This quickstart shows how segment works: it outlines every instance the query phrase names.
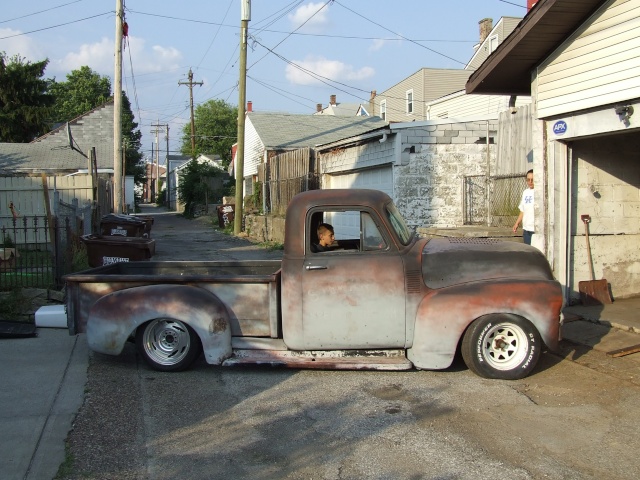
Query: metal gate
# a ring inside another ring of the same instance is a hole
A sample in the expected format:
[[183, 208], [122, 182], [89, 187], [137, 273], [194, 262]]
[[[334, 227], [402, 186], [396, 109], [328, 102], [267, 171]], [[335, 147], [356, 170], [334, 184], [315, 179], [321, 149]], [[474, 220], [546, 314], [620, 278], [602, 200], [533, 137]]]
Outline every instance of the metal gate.
[[512, 174], [488, 177], [484, 175], [465, 176], [463, 189], [464, 193], [463, 220], [465, 225], [485, 225], [495, 227], [511, 227], [515, 222], [519, 213], [518, 207], [523, 190], [526, 188], [525, 173]]

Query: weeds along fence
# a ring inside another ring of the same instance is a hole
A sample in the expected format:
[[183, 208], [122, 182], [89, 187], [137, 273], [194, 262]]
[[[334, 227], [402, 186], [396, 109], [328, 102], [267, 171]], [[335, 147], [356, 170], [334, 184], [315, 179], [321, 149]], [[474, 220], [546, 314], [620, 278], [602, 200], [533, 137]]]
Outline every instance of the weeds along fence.
[[80, 240], [80, 236], [90, 230], [91, 207], [80, 209], [75, 206], [63, 203], [60, 208], [70, 214], [50, 217], [37, 215], [14, 218], [3, 221], [0, 230], [1, 239], [0, 250], [0, 291], [29, 287], [34, 288], [61, 289], [64, 283], [62, 277], [66, 274], [74, 272], [88, 267], [85, 247]]

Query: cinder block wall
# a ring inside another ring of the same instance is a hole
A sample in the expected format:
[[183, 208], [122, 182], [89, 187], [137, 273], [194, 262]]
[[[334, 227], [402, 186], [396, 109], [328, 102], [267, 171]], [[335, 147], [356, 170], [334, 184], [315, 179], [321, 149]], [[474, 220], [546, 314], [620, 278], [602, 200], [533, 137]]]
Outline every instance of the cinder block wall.
[[245, 230], [249, 237], [260, 242], [271, 242], [284, 243], [284, 231], [285, 221], [284, 217], [280, 217], [267, 215], [247, 215], [245, 218]]
[[[448, 124], [403, 130], [401, 134], [402, 147], [413, 146], [416, 153], [409, 153], [409, 161], [405, 165], [397, 166], [394, 175], [396, 203], [410, 225], [418, 227], [430, 227], [449, 228], [463, 225], [463, 211], [464, 207], [463, 188], [464, 177], [468, 175], [485, 175], [495, 168], [497, 148], [493, 143], [489, 145], [489, 152], [487, 156], [487, 122], [469, 122]], [[497, 120], [489, 122], [489, 138], [495, 140]]]

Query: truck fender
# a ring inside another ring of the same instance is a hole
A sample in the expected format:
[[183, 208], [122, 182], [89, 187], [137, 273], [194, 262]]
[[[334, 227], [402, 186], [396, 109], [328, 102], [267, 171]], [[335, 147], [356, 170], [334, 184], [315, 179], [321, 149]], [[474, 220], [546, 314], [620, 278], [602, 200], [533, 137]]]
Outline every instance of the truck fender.
[[169, 318], [181, 321], [192, 327], [199, 337], [201, 341], [206, 360], [209, 364], [220, 364], [231, 355], [231, 332], [228, 312], [223, 302], [212, 293], [198, 287], [186, 285], [149, 285], [120, 290], [103, 296], [91, 307], [87, 322], [86, 336], [89, 347], [96, 352], [113, 355], [120, 354], [128, 337], [141, 325], [148, 321], [159, 318]]
[[450, 366], [455, 356], [460, 339], [467, 328], [474, 320], [485, 315], [499, 313], [517, 315], [530, 321], [537, 329], [547, 347], [553, 350], [557, 348], [559, 335], [559, 316], [562, 305], [559, 285], [554, 281], [512, 281], [486, 283], [478, 282], [459, 285], [431, 291], [422, 300], [417, 311], [413, 340], [407, 351], [407, 356], [417, 368], [432, 369], [444, 369]]

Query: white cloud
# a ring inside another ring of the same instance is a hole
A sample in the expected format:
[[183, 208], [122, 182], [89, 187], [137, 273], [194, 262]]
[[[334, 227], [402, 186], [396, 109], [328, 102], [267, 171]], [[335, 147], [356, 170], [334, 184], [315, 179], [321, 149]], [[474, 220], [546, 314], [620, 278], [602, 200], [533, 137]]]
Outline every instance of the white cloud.
[[369, 48], [369, 51], [378, 51], [382, 49], [386, 44], [387, 43], [385, 40], [381, 39], [374, 39]]
[[[168, 70], [178, 67], [183, 57], [182, 53], [177, 48], [155, 45], [148, 49], [145, 39], [130, 36], [123, 52], [123, 70], [129, 70], [131, 61], [135, 75]], [[86, 65], [102, 75], [113, 76], [114, 66], [115, 45], [113, 40], [103, 37], [99, 42], [81, 45], [77, 51], [68, 53], [60, 60], [53, 61], [51, 66], [57, 71], [65, 74]]]
[[78, 69], [83, 66], [88, 66], [93, 70], [101, 74], [112, 73], [114, 68], [114, 42], [104, 36], [99, 42], [90, 44], [82, 44], [76, 52], [67, 53], [63, 58], [52, 61], [52, 66], [55, 70], [65, 74]]
[[312, 2], [298, 8], [293, 14], [289, 14], [288, 18], [292, 25], [293, 30], [304, 24], [304, 26], [300, 31], [316, 33], [322, 31], [329, 23], [328, 13], [329, 7], [327, 6], [323, 8], [321, 7], [325, 4], [321, 2], [317, 3]]
[[44, 52], [34, 40], [28, 36], [24, 35], [18, 35], [22, 32], [9, 28], [0, 28], [0, 38], [9, 37], [0, 42], [0, 51], [4, 51], [8, 57], [19, 55], [29, 61], [34, 62], [44, 60], [47, 56]]
[[[308, 56], [303, 61], [293, 60], [294, 63], [316, 74], [331, 80], [340, 81], [360, 81], [370, 78], [375, 74], [375, 70], [370, 67], [362, 67], [358, 69], [352, 66], [337, 60], [330, 60], [323, 57], [312, 56]], [[322, 83], [309, 75], [291, 65], [287, 65], [286, 70], [286, 77], [291, 83], [301, 85], [312, 85]]]

